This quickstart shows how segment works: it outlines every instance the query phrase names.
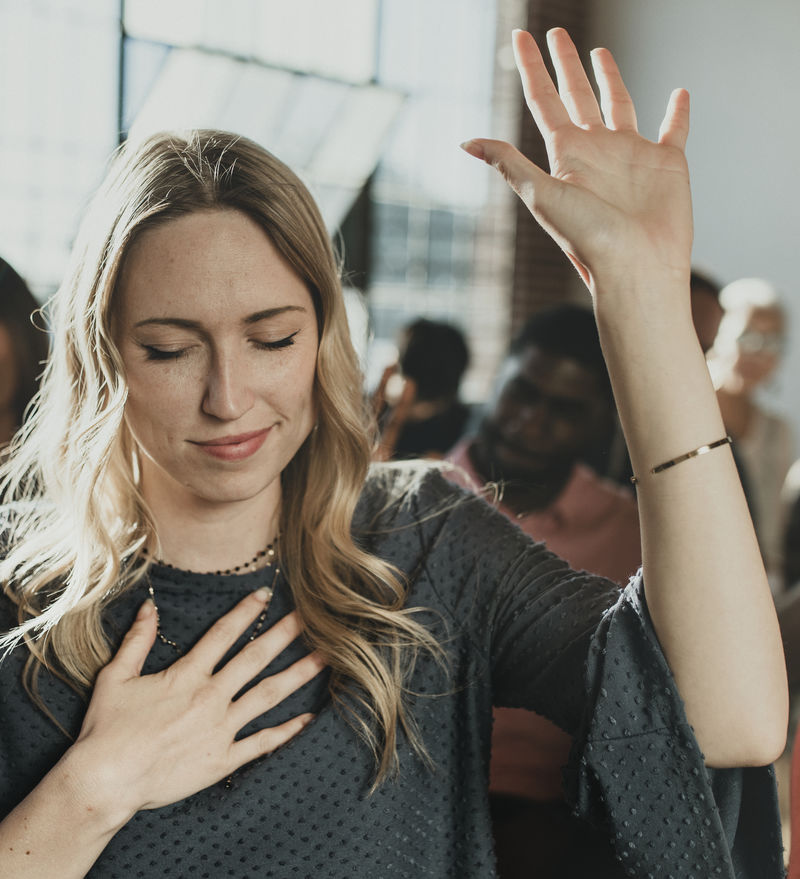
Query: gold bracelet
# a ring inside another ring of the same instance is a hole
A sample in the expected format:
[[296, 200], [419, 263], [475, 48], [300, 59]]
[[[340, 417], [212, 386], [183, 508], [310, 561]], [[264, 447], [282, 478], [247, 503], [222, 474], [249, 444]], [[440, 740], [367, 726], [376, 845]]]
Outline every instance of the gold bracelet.
[[[703, 445], [691, 451], [653, 467], [650, 471], [651, 474], [657, 474], [687, 460], [704, 454], [714, 449], [724, 445], [732, 443], [732, 439], [729, 435], [725, 437], [706, 445]], [[635, 485], [640, 480], [635, 476], [631, 476], [630, 481]]]

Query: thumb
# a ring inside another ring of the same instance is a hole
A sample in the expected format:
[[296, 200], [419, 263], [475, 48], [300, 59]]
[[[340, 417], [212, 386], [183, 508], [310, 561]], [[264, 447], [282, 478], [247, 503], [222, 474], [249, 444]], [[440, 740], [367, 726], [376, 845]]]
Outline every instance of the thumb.
[[109, 665], [109, 669], [113, 668], [123, 677], [132, 677], [139, 676], [145, 661], [153, 645], [157, 634], [158, 618], [155, 606], [152, 600], [148, 598], [141, 606], [132, 625], [126, 634], [113, 660]]
[[528, 159], [514, 146], [504, 141], [485, 139], [474, 139], [461, 144], [461, 148], [474, 157], [482, 160], [494, 167], [502, 176], [535, 217], [538, 202], [545, 198], [554, 185], [552, 177]]
[[589, 281], [580, 243], [591, 230], [592, 222], [585, 205], [580, 205], [580, 190], [555, 178], [532, 162], [513, 146], [503, 141], [484, 139], [475, 139], [460, 145], [462, 149], [496, 168], [519, 197], [536, 220], [571, 260], [584, 280]]

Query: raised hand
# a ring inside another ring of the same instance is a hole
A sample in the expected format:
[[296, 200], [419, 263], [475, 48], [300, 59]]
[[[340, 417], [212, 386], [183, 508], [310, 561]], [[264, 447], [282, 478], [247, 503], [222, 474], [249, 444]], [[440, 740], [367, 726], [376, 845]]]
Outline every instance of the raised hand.
[[692, 224], [688, 169], [683, 151], [688, 133], [689, 94], [680, 88], [672, 93], [657, 143], [638, 135], [635, 110], [610, 51], [595, 49], [591, 61], [601, 97], [599, 106], [572, 41], [560, 27], [547, 33], [548, 44], [557, 75], [558, 89], [553, 84], [538, 47], [529, 33], [514, 31], [513, 46], [527, 104], [544, 139], [552, 172], [548, 175], [508, 143], [480, 138], [462, 145], [467, 152], [497, 167], [537, 220], [570, 258], [591, 290], [597, 292], [599, 278], [603, 286], [626, 284], [652, 270], [673, 273], [678, 280], [689, 280]]
[[94, 807], [104, 809], [112, 801], [123, 823], [138, 810], [154, 808], [178, 801], [224, 778], [243, 765], [276, 749], [301, 731], [313, 716], [305, 714], [237, 741], [234, 736], [250, 721], [270, 709], [319, 673], [325, 665], [315, 652], [265, 679], [234, 701], [234, 697], [301, 633], [298, 615], [292, 612], [247, 645], [215, 673], [215, 667], [264, 609], [265, 595], [260, 590], [247, 597], [211, 627], [193, 649], [160, 673], [142, 676], [140, 671], [156, 636], [156, 611], [150, 602], [145, 603], [113, 660], [100, 672], [80, 735], [72, 749], [71, 764], [78, 763], [88, 799], [95, 799]]
[[557, 28], [547, 37], [559, 84], [556, 90], [535, 43], [528, 33], [515, 32], [514, 47], [528, 105], [546, 143], [552, 173], [539, 169], [506, 142], [472, 140], [464, 148], [498, 167], [538, 220], [574, 262], [593, 293], [600, 337], [633, 467], [636, 473], [647, 602], [654, 628], [682, 696], [689, 721], [709, 765], [719, 767], [766, 764], [782, 752], [785, 740], [787, 701], [784, 660], [772, 599], [735, 466], [727, 449], [656, 475], [651, 468], [726, 435], [714, 392], [691, 319], [689, 285], [692, 226], [688, 172], [683, 150], [688, 132], [688, 93], [673, 91], [656, 143], [638, 135], [633, 105], [609, 52], [595, 49], [591, 58], [602, 102], [598, 105], [567, 32]]

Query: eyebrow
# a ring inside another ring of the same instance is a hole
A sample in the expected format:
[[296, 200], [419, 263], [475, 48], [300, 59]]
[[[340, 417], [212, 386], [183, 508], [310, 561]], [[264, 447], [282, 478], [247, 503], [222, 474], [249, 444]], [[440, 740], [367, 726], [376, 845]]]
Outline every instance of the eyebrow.
[[[150, 325], [178, 327], [193, 330], [203, 330], [202, 324], [196, 321], [182, 318], [162, 317], [164, 318], [148, 318], [138, 322], [133, 326], [137, 328]], [[296, 305], [287, 305], [259, 311], [244, 318], [243, 323], [249, 325], [273, 318], [282, 314], [295, 311], [300, 312], [306, 312], [305, 307]]]

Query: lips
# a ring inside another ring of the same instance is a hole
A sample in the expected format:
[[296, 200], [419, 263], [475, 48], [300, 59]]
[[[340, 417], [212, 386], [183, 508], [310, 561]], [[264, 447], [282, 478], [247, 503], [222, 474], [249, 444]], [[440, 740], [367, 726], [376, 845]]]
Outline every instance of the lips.
[[228, 436], [200, 442], [192, 441], [197, 447], [206, 453], [220, 460], [231, 461], [243, 460], [251, 456], [260, 449], [271, 429], [267, 428], [261, 430], [243, 434]]

